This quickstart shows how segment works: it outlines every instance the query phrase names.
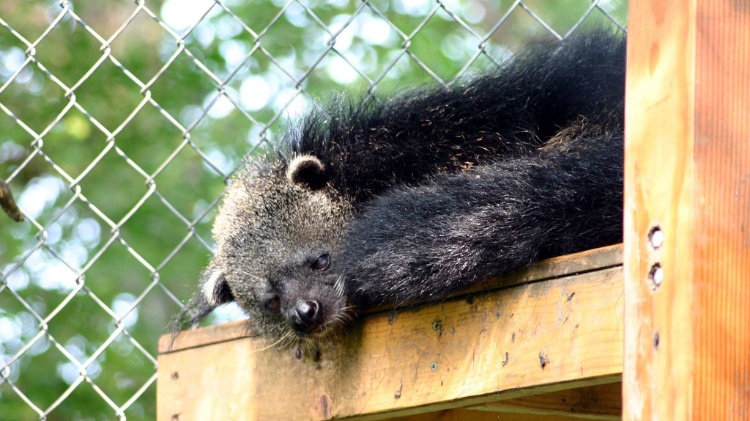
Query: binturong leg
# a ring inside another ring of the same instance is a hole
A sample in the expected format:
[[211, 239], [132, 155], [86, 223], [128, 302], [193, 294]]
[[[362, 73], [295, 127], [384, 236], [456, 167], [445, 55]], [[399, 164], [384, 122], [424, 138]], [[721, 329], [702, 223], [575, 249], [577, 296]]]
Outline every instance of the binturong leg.
[[332, 275], [344, 280], [346, 297], [363, 309], [378, 305], [400, 305], [410, 301], [436, 299], [465, 288], [476, 282], [512, 271], [539, 259], [621, 242], [622, 235], [622, 201], [623, 161], [622, 134], [615, 134], [593, 139], [581, 139], [549, 146], [531, 155], [479, 166], [465, 172], [441, 175], [421, 186], [396, 189], [370, 202], [350, 224], [343, 251], [332, 264]]

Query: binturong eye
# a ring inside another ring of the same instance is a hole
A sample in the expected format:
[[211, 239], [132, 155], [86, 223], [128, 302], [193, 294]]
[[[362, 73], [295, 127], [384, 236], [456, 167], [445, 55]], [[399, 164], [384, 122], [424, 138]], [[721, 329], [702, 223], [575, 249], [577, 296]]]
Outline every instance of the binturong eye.
[[280, 306], [280, 300], [278, 296], [273, 296], [265, 300], [264, 304], [265, 308], [269, 310], [274, 312], [279, 310]]
[[328, 255], [329, 254], [322, 254], [312, 263], [311, 268], [316, 271], [322, 271], [327, 270], [330, 264], [330, 259]]

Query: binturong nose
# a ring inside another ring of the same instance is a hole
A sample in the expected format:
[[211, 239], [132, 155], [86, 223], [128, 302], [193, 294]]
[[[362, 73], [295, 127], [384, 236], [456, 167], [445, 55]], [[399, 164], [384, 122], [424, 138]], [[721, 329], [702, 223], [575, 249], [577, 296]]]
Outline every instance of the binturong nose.
[[306, 334], [311, 333], [318, 328], [320, 324], [322, 311], [320, 303], [315, 300], [298, 300], [293, 308], [289, 312], [289, 319], [293, 329], [299, 333]]

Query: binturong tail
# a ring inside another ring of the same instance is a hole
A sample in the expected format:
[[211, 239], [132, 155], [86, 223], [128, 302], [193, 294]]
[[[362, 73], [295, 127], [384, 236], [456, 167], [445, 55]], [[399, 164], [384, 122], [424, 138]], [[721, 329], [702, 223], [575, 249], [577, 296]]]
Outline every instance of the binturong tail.
[[610, 133], [596, 138], [580, 139], [549, 146], [533, 155], [499, 161], [461, 173], [440, 175], [424, 185], [395, 189], [369, 203], [350, 225], [343, 252], [338, 259], [346, 284], [346, 295], [362, 308], [380, 305], [399, 305], [414, 301], [434, 300], [468, 287], [473, 283], [518, 269], [540, 259], [620, 242], [622, 237], [622, 196], [623, 166], [622, 133]]

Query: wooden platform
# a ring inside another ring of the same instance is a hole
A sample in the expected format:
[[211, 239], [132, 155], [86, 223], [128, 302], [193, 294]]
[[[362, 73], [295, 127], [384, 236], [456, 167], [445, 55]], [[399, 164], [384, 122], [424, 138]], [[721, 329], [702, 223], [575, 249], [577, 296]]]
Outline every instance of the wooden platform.
[[609, 420], [618, 419], [621, 409], [620, 381], [623, 364], [623, 288], [621, 246], [613, 246], [540, 262], [523, 272], [485, 283], [470, 293], [439, 303], [394, 311], [386, 310], [365, 315], [341, 341], [324, 347], [317, 362], [310, 358], [296, 359], [294, 350], [270, 348], [266, 341], [249, 336], [251, 322], [237, 322], [186, 332], [173, 343], [168, 335], [161, 339], [157, 388], [159, 420], [292, 420], [340, 418], [425, 420], [496, 419], [526, 420], [579, 418]]

